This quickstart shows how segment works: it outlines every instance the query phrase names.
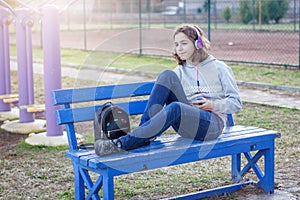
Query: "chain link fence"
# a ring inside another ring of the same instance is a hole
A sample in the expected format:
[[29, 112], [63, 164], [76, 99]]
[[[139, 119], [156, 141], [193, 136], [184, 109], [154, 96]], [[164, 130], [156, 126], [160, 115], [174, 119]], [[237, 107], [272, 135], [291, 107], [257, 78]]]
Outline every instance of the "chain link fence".
[[[172, 34], [175, 27], [183, 23], [196, 24], [203, 28], [211, 42], [211, 54], [220, 59], [229, 62], [274, 65], [300, 68], [299, 37], [300, 11], [299, 0], [173, 0], [79, 0], [75, 1], [65, 0], [58, 0], [50, 2], [61, 8], [60, 20], [61, 30], [61, 47], [66, 48], [74, 48], [88, 50], [94, 50], [124, 53], [134, 53], [147, 55], [170, 56], [173, 49]], [[38, 24], [34, 36], [36, 45], [40, 45], [40, 32]]]

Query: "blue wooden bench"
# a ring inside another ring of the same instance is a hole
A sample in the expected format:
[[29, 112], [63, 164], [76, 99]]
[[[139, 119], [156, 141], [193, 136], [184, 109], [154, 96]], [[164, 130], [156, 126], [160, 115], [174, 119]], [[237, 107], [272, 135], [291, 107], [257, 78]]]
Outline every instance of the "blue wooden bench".
[[[171, 198], [169, 199], [196, 199], [228, 193], [235, 191], [249, 184], [253, 184], [258, 186], [268, 193], [274, 193], [274, 144], [275, 138], [281, 136], [278, 132], [255, 127], [233, 125], [233, 120], [230, 118], [231, 127], [224, 128], [224, 133], [216, 140], [202, 142], [180, 137], [176, 134], [172, 135], [163, 135], [149, 145], [126, 152], [100, 157], [95, 154], [94, 150], [86, 150], [78, 149], [78, 145], [75, 134], [74, 123], [93, 120], [95, 112], [101, 105], [98, 100], [109, 100], [124, 108], [131, 115], [135, 115], [143, 113], [145, 107], [148, 99], [139, 97], [149, 95], [154, 83], [152, 82], [139, 83], [127, 84], [60, 90], [52, 91], [52, 99], [54, 105], [62, 105], [56, 112], [56, 118], [58, 126], [65, 124], [69, 142], [69, 150], [65, 153], [72, 161], [74, 172], [74, 179], [75, 195], [76, 199], [100, 199], [99, 191], [102, 187], [103, 199], [114, 199], [114, 176], [180, 164], [224, 156], [232, 156], [232, 162], [231, 166], [233, 183], [227, 186], [197, 192]], [[242, 182], [242, 177], [252, 168], [258, 180]], [[93, 182], [88, 171], [94, 172], [99, 175], [97, 180]], [[84, 102], [94, 102], [98, 102], [87, 105], [71, 106], [77, 103]], [[260, 168], [257, 162], [260, 158], [264, 160], [263, 169]], [[247, 163], [242, 166], [241, 158], [243, 154]], [[87, 188], [88, 195], [85, 197]]]

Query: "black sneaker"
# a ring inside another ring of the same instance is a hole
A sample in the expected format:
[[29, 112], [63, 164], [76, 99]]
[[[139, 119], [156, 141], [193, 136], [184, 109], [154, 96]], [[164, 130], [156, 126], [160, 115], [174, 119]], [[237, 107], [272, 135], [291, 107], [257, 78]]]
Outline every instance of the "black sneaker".
[[108, 140], [100, 139], [96, 141], [94, 145], [95, 149], [95, 153], [99, 156], [109, 155], [112, 154], [117, 153], [125, 151], [123, 150], [119, 147], [111, 140]]

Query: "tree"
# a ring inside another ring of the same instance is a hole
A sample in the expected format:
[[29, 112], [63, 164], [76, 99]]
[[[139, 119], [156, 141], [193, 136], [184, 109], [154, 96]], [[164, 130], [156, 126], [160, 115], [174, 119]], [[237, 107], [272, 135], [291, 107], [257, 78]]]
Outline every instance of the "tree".
[[279, 20], [284, 17], [289, 8], [289, 1], [287, 0], [270, 0], [272, 1], [268, 1], [268, 9], [269, 19], [271, 20], [275, 20], [276, 24], [279, 24]]
[[259, 22], [259, 17], [261, 17], [261, 22], [265, 24], [268, 24], [270, 20], [274, 20], [278, 25], [280, 19], [284, 16], [287, 11], [289, 7], [289, 0], [267, 0], [269, 1], [265, 1], [257, 2], [256, 7], [256, 18]]
[[208, 12], [208, 0], [205, 0], [203, 4], [203, 8], [205, 12]]
[[[270, 17], [269, 19], [268, 3], [270, 1], [263, 1], [261, 0], [256, 3], [256, 16], [255, 14], [257, 22], [260, 22], [264, 24], [268, 24], [269, 22]], [[259, 20], [261, 17], [261, 21]]]
[[240, 16], [242, 23], [247, 24], [252, 20], [254, 19], [251, 7], [251, 2], [247, 0], [245, 1], [240, 1]]
[[278, 25], [280, 19], [283, 18], [289, 8], [289, 0], [264, 0], [256, 1], [255, 9], [255, 13], [253, 14], [251, 2], [253, 0], [244, 0], [240, 1], [240, 15], [242, 23], [247, 24], [252, 20], [253, 20], [255, 15], [255, 20], [265, 24], [269, 23], [270, 20], [274, 20]]
[[231, 9], [230, 10], [229, 6], [226, 6], [223, 11], [223, 16], [227, 23], [229, 23], [229, 19], [230, 20], [232, 16]]

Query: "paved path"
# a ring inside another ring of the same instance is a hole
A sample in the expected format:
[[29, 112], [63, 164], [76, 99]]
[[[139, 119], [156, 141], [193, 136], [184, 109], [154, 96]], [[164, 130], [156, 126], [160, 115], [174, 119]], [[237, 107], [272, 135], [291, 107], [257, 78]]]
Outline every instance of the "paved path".
[[[65, 76], [73, 78], [95, 81], [95, 85], [97, 82], [112, 83], [114, 84], [119, 83], [125, 83], [155, 80], [155, 75], [148, 76], [141, 74], [133, 73], [129, 73], [126, 71], [119, 71], [117, 72], [113, 70], [99, 68], [97, 69], [94, 67], [87, 67], [79, 69], [78, 67], [73, 67], [70, 65], [62, 67], [62, 76]], [[300, 109], [300, 88], [298, 91], [294, 91], [299, 94], [294, 96], [288, 94], [284, 91], [272, 90], [260, 87], [246, 87], [240, 85], [239, 88], [241, 97], [243, 101], [274, 105], [279, 106], [291, 108], [295, 108]], [[34, 73], [43, 74], [43, 65], [35, 62], [34, 67]], [[17, 68], [16, 62], [12, 61], [11, 64], [11, 69], [16, 70]]]

